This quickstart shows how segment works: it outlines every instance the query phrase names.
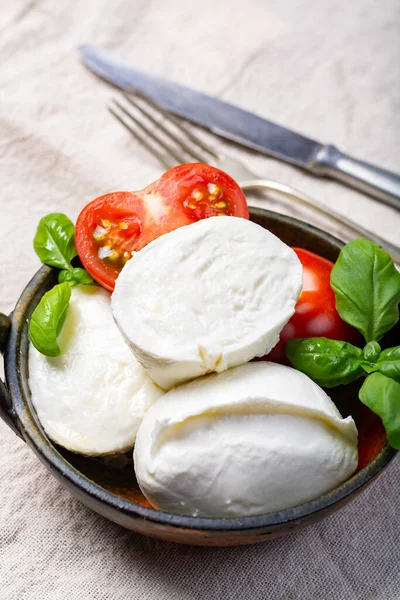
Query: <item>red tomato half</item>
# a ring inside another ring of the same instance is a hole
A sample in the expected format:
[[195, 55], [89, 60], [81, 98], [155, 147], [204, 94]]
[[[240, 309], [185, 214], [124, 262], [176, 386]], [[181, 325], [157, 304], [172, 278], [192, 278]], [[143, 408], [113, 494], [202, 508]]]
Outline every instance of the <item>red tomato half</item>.
[[81, 262], [90, 275], [101, 285], [112, 291], [120, 271], [131, 255], [132, 251], [137, 251], [161, 235], [180, 227], [211, 216], [233, 216], [249, 218], [247, 203], [244, 194], [238, 185], [230, 176], [216, 168], [200, 163], [192, 163], [175, 167], [164, 174], [160, 179], [138, 192], [116, 192], [104, 195], [90, 202], [81, 212], [76, 223], [75, 234], [76, 245]]
[[279, 344], [267, 355], [267, 359], [285, 364], [290, 364], [285, 355], [284, 346], [287, 340], [300, 337], [324, 337], [346, 341], [357, 345], [360, 340], [360, 335], [355, 329], [343, 321], [337, 312], [334, 293], [330, 285], [330, 276], [334, 263], [312, 252], [299, 248], [293, 248], [302, 264], [303, 268], [303, 288], [295, 309], [295, 313], [281, 332]]

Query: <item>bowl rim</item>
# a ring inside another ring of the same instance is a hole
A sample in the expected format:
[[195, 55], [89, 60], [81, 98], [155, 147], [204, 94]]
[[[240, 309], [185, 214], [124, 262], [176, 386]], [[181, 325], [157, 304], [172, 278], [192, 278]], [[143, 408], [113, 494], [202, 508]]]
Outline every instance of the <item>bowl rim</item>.
[[[290, 524], [306, 518], [311, 518], [358, 491], [380, 473], [398, 452], [386, 444], [372, 462], [337, 487], [314, 500], [285, 510], [254, 516], [226, 518], [214, 518], [192, 517], [169, 513], [144, 506], [122, 497], [104, 488], [90, 479], [71, 464], [59, 451], [44, 431], [33, 407], [31, 408], [25, 398], [30, 396], [28, 380], [23, 374], [20, 365], [26, 356], [21, 349], [24, 334], [26, 334], [29, 316], [42, 295], [41, 287], [53, 276], [54, 268], [42, 266], [24, 289], [11, 316], [11, 329], [5, 353], [5, 371], [7, 384], [11, 395], [12, 407], [24, 438], [38, 455], [46, 460], [47, 465], [75, 487], [109, 507], [132, 517], [141, 518], [157, 524], [202, 531], [212, 531], [231, 532], [247, 530], [257, 531], [269, 527], [277, 527]], [[249, 207], [251, 216], [266, 217], [308, 231], [339, 249], [345, 244], [341, 240], [311, 225], [295, 218], [260, 208]]]

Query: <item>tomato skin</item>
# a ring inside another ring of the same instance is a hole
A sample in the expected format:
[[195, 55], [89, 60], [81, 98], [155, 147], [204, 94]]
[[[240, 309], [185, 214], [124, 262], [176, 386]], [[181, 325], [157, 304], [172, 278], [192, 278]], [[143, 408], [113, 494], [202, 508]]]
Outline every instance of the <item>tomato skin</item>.
[[334, 263], [310, 251], [299, 248], [293, 248], [303, 266], [303, 289], [296, 305], [295, 312], [280, 334], [280, 341], [265, 358], [269, 360], [289, 365], [289, 361], [286, 357], [284, 350], [285, 343], [289, 340], [295, 338], [323, 337], [345, 341], [358, 345], [362, 340], [357, 330], [342, 320], [337, 311], [334, 293], [330, 285], [330, 276]]
[[142, 190], [135, 192], [115, 192], [101, 196], [85, 206], [78, 217], [75, 229], [75, 241], [79, 257], [84, 267], [97, 282], [110, 291], [114, 290], [115, 282], [121, 270], [133, 251], [138, 251], [150, 242], [161, 235], [204, 218], [219, 215], [231, 215], [249, 219], [249, 214], [246, 199], [240, 187], [230, 176], [216, 168], [200, 163], [192, 163], [172, 168], [163, 175], [159, 179]]

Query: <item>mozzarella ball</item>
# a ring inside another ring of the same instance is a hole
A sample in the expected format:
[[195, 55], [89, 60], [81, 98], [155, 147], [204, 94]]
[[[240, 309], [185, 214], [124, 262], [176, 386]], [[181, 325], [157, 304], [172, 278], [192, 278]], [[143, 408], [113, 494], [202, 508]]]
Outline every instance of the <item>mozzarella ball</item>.
[[164, 393], [153, 382], [132, 354], [115, 324], [111, 314], [110, 294], [98, 285], [74, 286], [66, 318], [58, 340], [62, 354], [54, 358], [43, 356], [31, 343], [29, 353], [29, 382], [34, 406], [43, 427], [50, 438], [55, 442], [74, 452], [89, 455], [99, 455], [124, 452], [133, 447], [139, 425], [147, 408]]
[[247, 219], [232, 217], [212, 217], [178, 229], [160, 237], [132, 256], [118, 277], [112, 299], [112, 309], [114, 318], [136, 357], [158, 385], [166, 390], [185, 381], [214, 371], [219, 372], [247, 362], [256, 356], [261, 356], [269, 352], [279, 340], [279, 333], [293, 314], [302, 286], [302, 266], [294, 251], [267, 230]]
[[334, 404], [324, 391], [304, 374], [289, 367], [267, 362], [246, 364], [219, 374], [208, 375], [172, 390], [159, 399], [147, 412], [140, 426], [134, 451], [135, 472], [140, 487], [151, 504], [161, 510], [183, 515], [215, 518], [252, 516], [290, 508], [314, 499], [336, 487], [356, 470], [358, 457], [356, 425], [351, 417], [343, 419]]

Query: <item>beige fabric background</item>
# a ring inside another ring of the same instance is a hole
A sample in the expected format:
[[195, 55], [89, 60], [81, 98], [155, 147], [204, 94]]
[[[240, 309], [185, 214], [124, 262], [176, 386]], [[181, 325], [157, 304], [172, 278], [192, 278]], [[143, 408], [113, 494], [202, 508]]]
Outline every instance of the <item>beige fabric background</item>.
[[[0, 0], [0, 309], [10, 312], [20, 292], [39, 265], [31, 246], [38, 218], [51, 211], [65, 211], [74, 219], [85, 202], [112, 189], [137, 189], [159, 176], [161, 169], [108, 114], [104, 107], [113, 92], [78, 64], [76, 45], [89, 42], [113, 50], [143, 69], [220, 96], [326, 142], [332, 142], [356, 156], [399, 171], [400, 135], [399, 87], [400, 13], [398, 0], [337, 0], [314, 2], [303, 0], [204, 0], [199, 3], [168, 1], [100, 0], [96, 1]], [[384, 474], [353, 503], [325, 521], [288, 538], [251, 547], [214, 549], [175, 546], [130, 533], [89, 511], [62, 489], [20, 440], [0, 422], [0, 598], [5, 600], [64, 599], [281, 599], [394, 600], [400, 598], [399, 523], [400, 459], [395, 459]], [[233, 148], [259, 174], [290, 183], [395, 242], [399, 243], [400, 213], [334, 183], [313, 178], [286, 165]]]

